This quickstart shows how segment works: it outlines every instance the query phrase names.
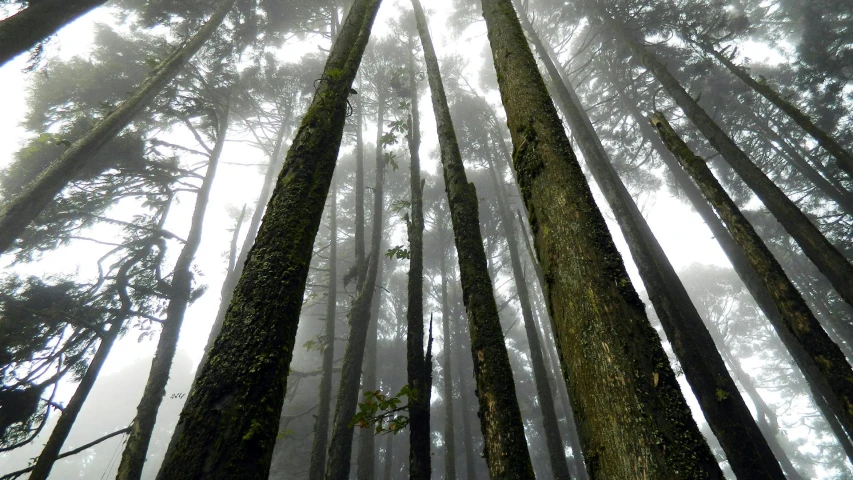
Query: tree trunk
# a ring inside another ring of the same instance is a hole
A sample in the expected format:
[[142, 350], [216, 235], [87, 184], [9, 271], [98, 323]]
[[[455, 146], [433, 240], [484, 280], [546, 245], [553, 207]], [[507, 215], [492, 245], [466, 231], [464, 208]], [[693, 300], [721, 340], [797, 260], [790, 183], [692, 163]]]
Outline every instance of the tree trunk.
[[431, 361], [428, 365], [424, 350], [423, 288], [423, 237], [424, 225], [423, 202], [423, 185], [421, 180], [419, 152], [420, 142], [420, 124], [418, 108], [418, 93], [413, 52], [410, 47], [410, 52], [408, 65], [411, 112], [409, 119], [407, 137], [411, 160], [410, 165], [411, 217], [408, 223], [409, 256], [407, 324], [407, 383], [415, 390], [408, 400], [410, 437], [409, 476], [410, 480], [427, 480], [431, 478], [430, 431], [430, 411]]
[[179, 422], [184, 425], [173, 452], [167, 456], [158, 476], [162, 479], [206, 478], [263, 479], [267, 478], [283, 402], [314, 240], [318, 230], [334, 169], [346, 118], [347, 100], [379, 6], [379, 0], [355, 0], [328, 59], [316, 93], [289, 152], [253, 247], [236, 288], [221, 331], [184, 407]]
[[695, 423], [655, 330], [649, 324], [643, 305], [628, 278], [622, 259], [615, 247], [547, 91], [510, 0], [482, 0], [498, 81], [514, 146], [513, 160], [547, 285], [546, 296], [571, 397], [574, 402], [591, 478], [721, 478], [723, 474]]
[[740, 478], [784, 479], [783, 472], [727, 370], [711, 335], [656, 238], [613, 167], [603, 146], [571, 85], [564, 80], [526, 16], [521, 15], [522, 24], [548, 71], [552, 87], [557, 93], [558, 102], [595, 180], [616, 217], [661, 323], [709, 425], [720, 443], [735, 474]]
[[37, 2], [30, 2], [27, 8], [5, 19], [0, 22], [0, 67], [18, 55], [31, 49], [66, 25], [90, 11], [104, 4], [107, 0], [41, 0]]
[[715, 58], [733, 74], [787, 115], [817, 142], [817, 144], [834, 157], [839, 167], [853, 180], [853, 155], [843, 147], [828, 133], [815, 124], [809, 116], [792, 103], [786, 100], [766, 82], [753, 79], [745, 68], [736, 65], [725, 55], [704, 42], [693, 42], [705, 52]]
[[[84, 136], [73, 144], [19, 194], [5, 204], [0, 212], [0, 254], [9, 249], [32, 221], [77, 174], [84, 169], [87, 163], [102, 146], [112, 139], [132, 121], [134, 117], [148, 105], [173, 78], [177, 76], [185, 65], [215, 32], [237, 0], [224, 0], [205, 25], [198, 30], [189, 41], [183, 44], [167, 58], [157, 66], [151, 76], [138, 87], [134, 93], [125, 100], [113, 111], [97, 124]], [[0, 40], [0, 45], [6, 44]]]
[[372, 299], [375, 291], [380, 259], [382, 258], [381, 245], [383, 225], [383, 188], [385, 179], [381, 137], [382, 137], [386, 100], [381, 92], [377, 116], [376, 169], [371, 246], [367, 273], [364, 283], [359, 290], [349, 315], [350, 325], [350, 333], [343, 359], [340, 385], [337, 396], [331, 441], [329, 445], [328, 459], [325, 478], [329, 480], [345, 479], [349, 477], [354, 429], [348, 425], [356, 412], [359, 393], [359, 381], [361, 377], [366, 343], [370, 324]]
[[444, 360], [442, 368], [443, 384], [443, 394], [445, 405], [445, 419], [444, 424], [445, 480], [457, 480], [456, 465], [456, 455], [454, 421], [454, 402], [452, 356], [452, 344], [450, 322], [450, 312], [449, 308], [447, 266], [446, 259], [449, 253], [446, 244], [447, 227], [443, 216], [438, 216], [438, 239], [442, 255], [440, 262], [441, 290], [441, 305], [443, 336], [442, 345]]
[[538, 401], [542, 414], [542, 419], [552, 478], [569, 480], [571, 476], [569, 471], [563, 444], [561, 438], [554, 403], [554, 397], [550, 386], [541, 343], [533, 316], [527, 284], [523, 274], [514, 230], [512, 217], [509, 213], [503, 194], [503, 189], [498, 180], [495, 164], [489, 156], [488, 165], [496, 194], [499, 215], [507, 242], [513, 276], [521, 309], [525, 332], [528, 341]]
[[229, 122], [229, 113], [230, 105], [226, 104], [218, 119], [218, 131], [215, 145], [210, 155], [206, 174], [197, 194], [189, 232], [175, 265], [169, 291], [169, 301], [166, 311], [166, 315], [147, 382], [134, 419], [119, 466], [116, 480], [137, 480], [141, 477], [157, 414], [162, 401], [172, 365], [183, 320], [192, 295], [192, 263], [201, 241], [204, 219], [219, 160], [224, 146]]
[[490, 279], [488, 273], [479, 222], [478, 201], [474, 184], [468, 183], [452, 123], [440, 75], [438, 62], [429, 34], [423, 10], [418, 0], [412, 0], [423, 48], [437, 126], [444, 177], [459, 260], [464, 302], [467, 311], [478, 396], [480, 405], [480, 420], [486, 447], [484, 453], [492, 479], [533, 478], [533, 472], [527, 447], [511, 369]]
[[742, 248], [754, 269], [763, 280], [781, 315], [781, 320], [773, 323], [775, 329], [817, 394], [824, 397], [831, 411], [837, 418], [848, 435], [852, 433], [853, 417], [853, 371], [840, 349], [828, 336], [811, 312], [803, 299], [755, 231], [713, 175], [704, 160], [694, 155], [670, 126], [661, 113], [653, 114], [651, 121], [658, 130], [664, 142], [697, 184], [723, 221], [734, 238]]
[[[377, 387], [377, 343], [379, 315], [381, 303], [381, 291], [376, 291], [373, 296], [370, 317], [370, 324], [365, 345], [361, 391], [374, 391]], [[356, 476], [357, 480], [375, 480], [375, 433], [371, 428], [360, 429], [357, 456], [357, 467]], [[384, 265], [380, 263], [375, 284], [378, 286], [382, 285]], [[380, 253], [385, 245], [380, 244]]]
[[314, 433], [309, 471], [309, 480], [321, 480], [324, 474], [325, 458], [328, 443], [334, 356], [337, 292], [337, 193], [333, 183], [332, 189], [329, 216], [331, 244], [330, 244], [328, 265], [329, 277], [329, 286], [327, 299], [326, 322], [324, 334], [323, 371], [320, 385], [319, 408], [314, 427]]
[[383, 480], [392, 480], [393, 466], [393, 455], [394, 435], [386, 435], [386, 443], [384, 459], [384, 463]]
[[798, 208], [749, 158], [686, 91], [660, 60], [630, 35], [628, 27], [614, 20], [603, 8], [593, 3], [596, 12], [617, 37], [628, 46], [642, 63], [655, 77], [692, 122], [759, 198], [773, 215], [795, 240], [809, 258], [826, 277], [846, 302], [853, 304], [853, 266], [821, 233]]

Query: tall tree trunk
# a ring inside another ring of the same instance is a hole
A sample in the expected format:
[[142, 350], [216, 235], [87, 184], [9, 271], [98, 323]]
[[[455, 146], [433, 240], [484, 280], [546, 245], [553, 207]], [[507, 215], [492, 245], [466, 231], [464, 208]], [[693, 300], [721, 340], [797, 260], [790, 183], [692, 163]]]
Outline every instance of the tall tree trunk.
[[487, 266], [479, 222], [478, 201], [474, 184], [468, 182], [451, 119], [437, 60], [427, 26], [423, 10], [418, 0], [412, 0], [427, 68], [427, 74], [437, 126], [444, 177], [459, 260], [464, 302], [468, 316], [475, 376], [480, 407], [480, 420], [486, 447], [484, 453], [492, 479], [533, 478], [533, 472], [527, 447], [510, 364]]
[[525, 332], [529, 346], [536, 390], [541, 413], [552, 478], [569, 480], [571, 478], [559, 429], [554, 403], [554, 397], [550, 386], [541, 343], [531, 308], [530, 296], [522, 270], [513, 223], [513, 218], [509, 213], [503, 193], [503, 189], [497, 177], [495, 164], [489, 156], [488, 164], [497, 200], [499, 216], [507, 242], [513, 276], [521, 309]]
[[694, 155], [670, 126], [660, 112], [653, 115], [651, 120], [664, 142], [691, 176], [723, 221], [734, 238], [743, 249], [754, 269], [763, 280], [782, 318], [773, 324], [781, 339], [803, 372], [808, 382], [817, 392], [817, 397], [823, 396], [829, 407], [847, 433], [851, 436], [853, 421], [853, 370], [838, 346], [831, 341], [781, 267], [749, 223], [744, 217], [701, 158]]
[[828, 133], [815, 124], [810, 117], [795, 105], [785, 99], [766, 82], [756, 80], [749, 75], [747, 69], [734, 64], [729, 57], [718, 51], [711, 45], [702, 41], [694, 42], [705, 52], [715, 58], [733, 74], [787, 115], [817, 142], [817, 144], [834, 157], [839, 167], [853, 180], [853, 155]]
[[521, 15], [522, 24], [549, 73], [552, 88], [557, 92], [558, 103], [582, 152], [587, 165], [619, 224], [662, 325], [709, 425], [720, 443], [735, 474], [741, 478], [785, 479], [782, 470], [727, 370], [711, 335], [656, 238], [613, 167], [603, 146], [571, 85], [563, 78], [526, 16]]
[[510, 0], [482, 0], [497, 76], [514, 148], [513, 160], [534, 235], [534, 242], [547, 284], [546, 296], [559, 345], [564, 374], [574, 403], [587, 458], [587, 467], [591, 478], [721, 478], [723, 474], [695, 423], [659, 339], [646, 317], [644, 306], [630, 282], [623, 263], [597, 207], [546, 88]]
[[327, 297], [326, 322], [324, 333], [323, 370], [320, 386], [319, 409], [314, 426], [312, 448], [309, 471], [309, 480], [321, 480], [324, 474], [325, 458], [328, 443], [333, 371], [337, 296], [337, 193], [334, 183], [332, 187], [329, 215], [330, 229], [330, 244], [328, 265], [329, 279], [329, 287]]
[[[462, 431], [464, 442], [466, 469], [466, 480], [476, 480], [479, 467], [481, 457], [475, 449], [475, 439], [476, 433], [471, 424], [472, 411], [469, 402], [470, 395], [476, 391], [470, 379], [470, 373], [467, 374], [463, 372], [462, 352], [463, 348], [467, 347], [471, 344], [463, 338], [461, 338], [459, 348], [455, 349], [456, 354], [455, 358], [456, 364], [460, 366], [458, 375], [459, 379], [459, 400], [462, 422]], [[460, 319], [460, 323], [457, 325], [456, 330], [461, 331], [461, 320], [463, 317], [454, 306], [453, 318]]]
[[[373, 296], [370, 317], [370, 327], [368, 331], [365, 345], [361, 391], [374, 391], [377, 387], [377, 343], [379, 316], [381, 301], [381, 291], [377, 291]], [[357, 480], [375, 480], [375, 432], [371, 429], [367, 428], [359, 430], [359, 438], [357, 454], [357, 467], [356, 476]], [[380, 263], [375, 285], [382, 285], [384, 265]], [[384, 245], [380, 243], [380, 251], [383, 250]]]
[[318, 230], [334, 169], [346, 118], [347, 100], [379, 6], [380, 0], [355, 0], [328, 59], [316, 93], [289, 152], [255, 242], [235, 291], [221, 331], [184, 407], [179, 421], [183, 427], [174, 449], [166, 458], [158, 476], [162, 479], [206, 478], [250, 479], [267, 477], [283, 402], [314, 240]]
[[0, 67], [18, 55], [31, 49], [66, 25], [90, 11], [104, 4], [107, 0], [41, 0], [37, 2], [30, 2], [27, 8], [7, 18], [0, 21]]
[[749, 158], [722, 129], [687, 92], [662, 62], [629, 33], [628, 27], [616, 21], [598, 4], [590, 3], [598, 15], [616, 36], [620, 40], [627, 45], [641, 62], [655, 77], [692, 122], [759, 198], [773, 215], [795, 240], [809, 258], [827, 278], [845, 301], [853, 305], [853, 266], [821, 233], [798, 208]]
[[25, 229], [62, 189], [70, 183], [102, 146], [111, 140], [132, 121], [139, 112], [146, 108], [167, 84], [178, 75], [184, 66], [215, 32], [237, 0], [223, 0], [219, 7], [203, 27], [198, 30], [189, 41], [183, 44], [157, 66], [152, 75], [112, 112], [99, 122], [84, 136], [75, 142], [20, 193], [5, 203], [0, 212], [0, 254], [8, 250], [21, 235]]
[[349, 477], [354, 430], [349, 424], [356, 412], [359, 390], [359, 381], [361, 377], [366, 343], [370, 324], [372, 299], [375, 291], [380, 259], [382, 258], [381, 245], [383, 225], [383, 190], [385, 178], [384, 160], [382, 150], [382, 138], [386, 99], [381, 92], [378, 101], [376, 149], [376, 174], [374, 192], [373, 221], [371, 240], [371, 252], [367, 262], [368, 269], [365, 281], [359, 290], [349, 315], [350, 323], [350, 332], [343, 359], [340, 385], [337, 396], [331, 441], [329, 445], [328, 459], [325, 478], [329, 480], [345, 479]]
[[141, 477], [156, 419], [165, 391], [173, 361], [183, 320], [192, 295], [192, 263], [201, 241], [204, 221], [211, 190], [225, 141], [229, 124], [229, 115], [230, 105], [226, 104], [216, 119], [218, 126], [216, 142], [209, 157], [208, 167], [202, 184], [197, 193], [189, 233], [175, 265], [169, 291], [169, 301], [166, 311], [166, 315], [147, 382], [134, 419], [119, 466], [116, 480], [137, 480]]
[[394, 435], [386, 435], [386, 443], [385, 450], [384, 459], [383, 480], [392, 480], [393, 466], [393, 458]]
[[443, 336], [442, 345], [444, 360], [442, 368], [445, 409], [444, 434], [445, 480], [457, 480], [456, 465], [456, 455], [454, 421], [454, 406], [452, 344], [450, 322], [450, 313], [448, 293], [447, 265], [446, 260], [448, 255], [446, 222], [443, 216], [438, 217], [438, 240], [442, 254], [440, 260], [441, 292], [441, 305]]
[[415, 390], [408, 400], [410, 437], [409, 476], [410, 480], [427, 480], [431, 478], [430, 431], [430, 414], [431, 364], [427, 364], [424, 351], [423, 288], [423, 237], [424, 225], [423, 202], [423, 184], [421, 180], [419, 152], [420, 142], [420, 122], [418, 108], [418, 93], [414, 60], [413, 45], [409, 45], [410, 49], [408, 65], [411, 112], [409, 117], [407, 138], [411, 161], [410, 167], [411, 215], [408, 223], [409, 257], [407, 325], [407, 383]]

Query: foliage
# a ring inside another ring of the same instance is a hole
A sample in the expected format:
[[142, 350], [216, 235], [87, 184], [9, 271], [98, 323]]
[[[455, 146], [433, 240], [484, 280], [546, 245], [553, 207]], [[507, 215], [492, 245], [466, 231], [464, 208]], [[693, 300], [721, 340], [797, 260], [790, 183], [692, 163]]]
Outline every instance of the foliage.
[[409, 424], [409, 417], [405, 415], [398, 415], [398, 412], [407, 411], [409, 405], [401, 405], [404, 399], [410, 401], [417, 392], [406, 384], [396, 395], [390, 396], [382, 394], [380, 390], [364, 392], [364, 401], [358, 404], [358, 411], [349, 424], [350, 429], [356, 425], [362, 428], [374, 427], [374, 434], [384, 433], [398, 433]]

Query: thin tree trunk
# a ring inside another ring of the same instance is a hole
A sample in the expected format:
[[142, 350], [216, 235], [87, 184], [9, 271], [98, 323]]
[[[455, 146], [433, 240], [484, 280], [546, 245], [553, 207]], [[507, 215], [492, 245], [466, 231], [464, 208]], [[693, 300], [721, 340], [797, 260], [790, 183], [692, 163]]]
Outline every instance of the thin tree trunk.
[[[469, 402], [469, 397], [475, 389], [471, 383], [469, 377], [462, 370], [462, 353], [465, 341], [461, 338], [460, 348], [456, 349], [457, 354], [456, 359], [457, 365], [460, 365], [459, 374], [460, 394], [459, 399], [462, 422], [462, 429], [464, 444], [466, 467], [466, 480], [474, 480], [477, 478], [478, 464], [478, 458], [481, 458], [474, 448], [475, 433], [474, 429], [471, 425], [471, 418], [472, 414]], [[453, 317], [462, 320], [462, 316], [455, 311]], [[461, 325], [457, 325], [457, 330], [460, 330]]]
[[536, 390], [541, 413], [552, 478], [567, 480], [571, 478], [562, 441], [560, 435], [553, 395], [550, 385], [540, 340], [531, 307], [530, 296], [522, 270], [513, 224], [513, 219], [508, 210], [503, 194], [503, 189], [498, 179], [494, 162], [489, 156], [488, 164], [496, 195], [499, 215], [507, 242], [513, 276], [521, 309], [525, 332], [529, 346]]
[[444, 439], [445, 449], [445, 480], [457, 480], [456, 465], [456, 455], [454, 421], [454, 404], [452, 356], [453, 349], [451, 335], [448, 291], [447, 265], [446, 261], [448, 253], [446, 246], [446, 238], [447, 232], [446, 223], [443, 216], [438, 218], [438, 240], [442, 254], [440, 260], [441, 292], [441, 304], [443, 337], [442, 344], [444, 359], [442, 370], [444, 389], [443, 395], [445, 404]]
[[333, 373], [336, 314], [337, 298], [337, 193], [333, 182], [329, 214], [331, 244], [329, 251], [328, 269], [329, 275], [329, 287], [327, 297], [326, 322], [324, 334], [323, 371], [320, 386], [319, 409], [314, 426], [312, 448], [309, 471], [309, 480], [321, 480], [324, 474], [325, 458], [328, 443]]
[[346, 119], [347, 100], [379, 6], [380, 0], [355, 0], [328, 59], [316, 93], [293, 143], [240, 280], [237, 285], [222, 329], [184, 407], [179, 422], [184, 425], [173, 452], [166, 457], [158, 477], [169, 480], [191, 478], [265, 479], [268, 475], [287, 383], [287, 379], [314, 241], [328, 194]]
[[628, 46], [642, 63], [655, 77], [692, 122], [752, 190], [797, 243], [822, 274], [824, 274], [845, 301], [853, 305], [853, 266], [821, 233], [818, 229], [805, 215], [749, 158], [722, 129], [687, 92], [661, 61], [634, 38], [624, 24], [617, 22], [598, 4], [592, 3], [594, 10], [620, 40]]
[[230, 105], [226, 104], [223, 110], [216, 120], [219, 122], [215, 146], [211, 152], [206, 174], [197, 194], [189, 232], [175, 265], [169, 291], [169, 301], [166, 311], [166, 315], [146, 385], [123, 452], [117, 474], [116, 480], [137, 480], [141, 478], [158, 411], [163, 399], [174, 357], [181, 328], [192, 293], [193, 274], [191, 270], [193, 260], [201, 242], [204, 221], [211, 190], [225, 141], [229, 123], [229, 115]]
[[564, 80], [526, 16], [521, 15], [522, 24], [547, 69], [560, 106], [591, 172], [613, 212], [625, 238], [662, 325], [709, 425], [720, 443], [735, 474], [741, 478], [785, 479], [783, 472], [727, 370], [712, 337], [659, 243], [616, 172], [577, 96], [570, 84]]
[[18, 55], [31, 49], [66, 25], [90, 11], [104, 4], [107, 0], [41, 0], [37, 2], [30, 2], [27, 8], [7, 18], [0, 21], [0, 67]]
[[745, 68], [736, 65], [725, 55], [704, 42], [695, 42], [702, 50], [715, 58], [733, 74], [787, 115], [817, 142], [817, 144], [835, 158], [837, 165], [853, 180], [853, 155], [840, 144], [828, 133], [815, 124], [812, 119], [795, 105], [786, 100], [767, 83], [753, 79]]
[[[370, 317], [370, 324], [365, 345], [361, 391], [375, 391], [377, 387], [377, 343], [379, 315], [381, 303], [381, 291], [376, 291], [373, 296]], [[357, 480], [375, 480], [375, 433], [371, 428], [360, 429], [357, 456], [357, 467], [356, 476]], [[382, 286], [384, 265], [380, 264], [376, 280], [376, 285]], [[383, 249], [380, 243], [380, 252]]]
[[510, 364], [487, 266], [479, 222], [478, 201], [474, 184], [468, 182], [452, 123], [437, 60], [420, 2], [412, 0], [426, 63], [438, 133], [444, 177], [459, 260], [464, 302], [468, 316], [481, 425], [485, 442], [485, 457], [492, 479], [533, 478], [533, 472], [525, 437]]
[[407, 136], [411, 162], [410, 167], [411, 215], [408, 223], [409, 257], [407, 323], [407, 383], [415, 390], [408, 400], [410, 439], [409, 468], [409, 479], [414, 480], [427, 480], [431, 478], [430, 431], [430, 405], [431, 363], [427, 365], [424, 350], [423, 289], [423, 237], [424, 225], [423, 202], [423, 184], [421, 180], [419, 151], [420, 143], [420, 122], [418, 108], [418, 91], [415, 75], [414, 54], [411, 48], [408, 62], [410, 98], [411, 105]]
[[574, 403], [587, 458], [587, 468], [591, 478], [721, 478], [723, 474], [693, 419], [658, 336], [646, 317], [645, 309], [629, 279], [624, 266], [579, 165], [546, 88], [510, 0], [482, 0], [497, 76], [514, 148], [513, 159], [547, 285], [546, 296], [559, 345], [564, 374]]
[[853, 417], [853, 371], [840, 349], [827, 335], [783, 270], [752, 227], [713, 175], [703, 159], [694, 155], [670, 126], [660, 112], [653, 115], [651, 120], [666, 144], [697, 184], [723, 221], [734, 238], [743, 249], [754, 269], [763, 280], [782, 317], [780, 322], [775, 322], [773, 326], [819, 397], [824, 397], [832, 414], [836, 416], [848, 435], [852, 433]]
[[386, 443], [384, 459], [384, 465], [383, 480], [392, 480], [393, 464], [393, 455], [394, 435], [386, 435]]
[[368, 263], [368, 272], [350, 311], [350, 333], [343, 359], [340, 385], [337, 396], [331, 441], [329, 445], [328, 459], [325, 478], [329, 480], [345, 479], [349, 477], [354, 431], [349, 424], [356, 412], [359, 390], [359, 381], [361, 377], [367, 338], [370, 324], [372, 300], [376, 286], [380, 259], [383, 255], [381, 251], [383, 212], [384, 161], [381, 142], [385, 110], [385, 98], [381, 92], [378, 101], [376, 149], [376, 172], [370, 257]]
[[20, 193], [4, 204], [0, 213], [0, 254], [8, 250], [21, 235], [26, 228], [60, 191], [68, 185], [102, 146], [111, 140], [122, 130], [129, 125], [133, 118], [149, 104], [171, 80], [177, 76], [185, 65], [215, 32], [237, 0], [224, 0], [205, 25], [198, 30], [189, 41], [183, 44], [157, 66], [152, 75], [112, 112], [99, 122], [84, 136], [75, 142]]

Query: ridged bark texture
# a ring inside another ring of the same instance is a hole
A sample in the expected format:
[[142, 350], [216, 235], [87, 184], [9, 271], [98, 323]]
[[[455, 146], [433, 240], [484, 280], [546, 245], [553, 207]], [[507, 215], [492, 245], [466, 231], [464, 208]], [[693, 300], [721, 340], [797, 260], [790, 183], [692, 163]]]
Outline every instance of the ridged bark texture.
[[659, 243], [616, 172], [579, 99], [572, 87], [562, 76], [526, 16], [522, 16], [522, 23], [550, 75], [552, 89], [557, 92], [558, 103], [576, 139], [594, 179], [599, 186], [623, 233], [661, 323], [708, 423], [721, 445], [733, 471], [739, 478], [784, 480], [784, 474], [730, 375], [711, 335]]
[[433, 107], [436, 119], [445, 184], [451, 215], [459, 263], [464, 302], [468, 317], [481, 425], [485, 442], [485, 458], [492, 479], [526, 479], [534, 476], [526, 441], [510, 364], [487, 266], [480, 228], [476, 188], [467, 180], [440, 74], [438, 62], [421, 5], [418, 0], [412, 0], [425, 57]]
[[25, 229], [64, 187], [68, 185], [102, 146], [112, 139], [132, 121], [134, 117], [148, 105], [173, 78], [177, 76], [185, 65], [215, 32], [237, 0], [224, 0], [205, 25], [198, 30], [189, 41], [182, 45], [156, 67], [150, 76], [125, 100], [111, 113], [98, 123], [82, 138], [75, 142], [57, 159], [19, 194], [4, 204], [0, 213], [0, 254], [8, 250], [21, 235]]
[[162, 479], [267, 479], [279, 421], [313, 246], [330, 186], [346, 119], [347, 100], [379, 6], [379, 0], [356, 0], [332, 49], [313, 100], [296, 135], [235, 292], [221, 331], [184, 407], [179, 422], [184, 426], [172, 453], [166, 457], [158, 477]]
[[598, 4], [592, 3], [597, 14], [619, 40], [629, 47], [636, 57], [653, 75], [708, 141], [751, 189], [797, 243], [806, 255], [829, 281], [847, 303], [853, 305], [853, 266], [821, 233], [818, 229], [805, 215], [749, 158], [689, 94], [669, 71], [664, 63], [642, 45], [630, 32], [627, 26], [616, 21]]
[[503, 103], [514, 148], [513, 161], [534, 237], [534, 244], [546, 279], [546, 298], [555, 329], [563, 367], [581, 433], [590, 478], [673, 478], [696, 479], [721, 478], [723, 474], [695, 423], [656, 332], [648, 322], [643, 305], [630, 282], [623, 263], [597, 207], [543, 81], [510, 0], [483, 0], [483, 9]]
[[808, 382], [827, 402], [830, 410], [848, 433], [853, 419], [853, 370], [838, 346], [831, 341], [781, 267], [752, 227], [716, 179], [704, 160], [692, 153], [689, 148], [673, 130], [663, 115], [658, 112], [652, 116], [651, 121], [666, 145], [699, 187], [745, 253], [755, 271], [763, 281], [781, 315], [781, 322], [777, 321], [773, 324], [781, 339], [803, 372]]
[[22, 53], [26, 52], [69, 23], [106, 2], [106, 0], [41, 0], [37, 2], [31, 2], [27, 8], [5, 19], [0, 22], [0, 66]]
[[309, 480], [319, 480], [323, 478], [325, 463], [325, 456], [328, 444], [332, 388], [337, 298], [337, 194], [333, 184], [329, 213], [330, 237], [330, 244], [328, 265], [329, 285], [327, 296], [326, 323], [324, 332], [325, 342], [323, 353], [322, 375], [320, 387], [319, 405], [313, 432], [313, 439], [309, 470]]
[[215, 144], [209, 157], [208, 167], [202, 184], [197, 192], [189, 233], [175, 265], [169, 290], [169, 302], [149, 376], [121, 458], [116, 478], [118, 480], [138, 480], [142, 475], [147, 453], [160, 405], [165, 394], [181, 328], [192, 292], [193, 274], [191, 270], [193, 260], [201, 242], [204, 221], [211, 190], [225, 141], [229, 123], [229, 105], [226, 105], [217, 119], [219, 126]]

